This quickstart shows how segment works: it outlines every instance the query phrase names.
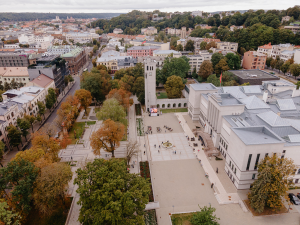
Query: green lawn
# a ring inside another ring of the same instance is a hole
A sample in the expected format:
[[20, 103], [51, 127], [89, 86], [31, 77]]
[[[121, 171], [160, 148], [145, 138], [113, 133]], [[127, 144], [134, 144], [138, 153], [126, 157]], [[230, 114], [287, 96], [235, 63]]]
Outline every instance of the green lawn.
[[[75, 122], [73, 125], [73, 126], [69, 132], [69, 137], [71, 138], [72, 142], [71, 144], [76, 144], [76, 142], [82, 134], [84, 130], [85, 124], [85, 122]], [[96, 123], [96, 121], [89, 121], [88, 120], [87, 125], [91, 125]], [[76, 137], [77, 137], [75, 140], [74, 133], [74, 129], [76, 132]]]
[[161, 109], [159, 110], [163, 112], [161, 113], [171, 113], [184, 112], [188, 112], [188, 109], [186, 108], [181, 108], [177, 109]]
[[160, 95], [157, 94], [159, 93], [156, 93], [157, 99], [164, 99], [168, 98], [167, 95], [167, 93], [165, 92], [160, 92]]
[[188, 221], [191, 219], [193, 213], [185, 213], [181, 214], [174, 214], [171, 216], [172, 224], [173, 225], [190, 225], [192, 224]]

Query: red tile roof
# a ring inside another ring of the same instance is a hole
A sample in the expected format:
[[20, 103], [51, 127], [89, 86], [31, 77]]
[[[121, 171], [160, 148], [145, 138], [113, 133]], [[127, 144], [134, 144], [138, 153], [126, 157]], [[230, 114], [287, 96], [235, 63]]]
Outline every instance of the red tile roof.
[[39, 75], [38, 77], [31, 81], [33, 83], [41, 87], [46, 88], [52, 81], [53, 83], [53, 79], [52, 79], [47, 76], [43, 74]]
[[271, 42], [262, 46], [259, 46], [259, 48], [268, 49], [272, 49], [272, 47]]

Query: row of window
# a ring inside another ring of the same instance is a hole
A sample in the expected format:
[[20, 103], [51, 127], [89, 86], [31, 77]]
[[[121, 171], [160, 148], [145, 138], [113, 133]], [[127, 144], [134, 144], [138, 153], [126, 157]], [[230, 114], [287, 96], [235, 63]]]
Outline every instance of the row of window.
[[228, 148], [228, 146], [224, 140], [220, 137], [220, 142], [223, 147], [227, 150]]

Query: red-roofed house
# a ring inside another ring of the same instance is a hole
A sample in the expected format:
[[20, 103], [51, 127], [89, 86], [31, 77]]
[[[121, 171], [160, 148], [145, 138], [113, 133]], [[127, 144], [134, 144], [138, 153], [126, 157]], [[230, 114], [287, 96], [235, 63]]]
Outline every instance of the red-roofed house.
[[265, 54], [269, 56], [271, 54], [272, 48], [271, 42], [262, 46], [259, 46], [257, 51], [258, 53], [262, 53]]
[[44, 88], [47, 91], [44, 93], [48, 93], [48, 89], [51, 88], [55, 89], [55, 84], [53, 79], [43, 74], [40, 75], [36, 78], [26, 84], [26, 86], [35, 86]]

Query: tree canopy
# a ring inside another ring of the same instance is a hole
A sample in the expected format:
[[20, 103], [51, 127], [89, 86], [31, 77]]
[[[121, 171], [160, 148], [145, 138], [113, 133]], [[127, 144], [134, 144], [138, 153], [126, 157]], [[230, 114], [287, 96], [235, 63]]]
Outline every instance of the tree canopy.
[[165, 89], [167, 93], [168, 98], [172, 99], [173, 98], [180, 98], [182, 94], [182, 90], [183, 90], [185, 86], [182, 81], [182, 79], [178, 76], [172, 75], [174, 76], [168, 77], [168, 78], [164, 86]]

